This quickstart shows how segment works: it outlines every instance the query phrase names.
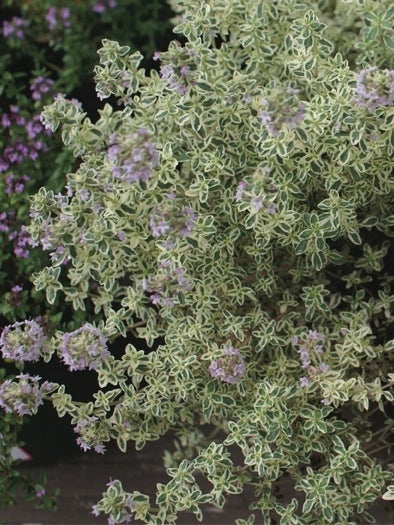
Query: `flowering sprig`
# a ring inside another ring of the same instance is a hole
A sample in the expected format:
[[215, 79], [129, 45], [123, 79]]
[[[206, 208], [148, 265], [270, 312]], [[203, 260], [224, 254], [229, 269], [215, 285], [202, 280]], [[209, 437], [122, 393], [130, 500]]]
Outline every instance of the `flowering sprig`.
[[65, 28], [71, 27], [72, 22], [71, 21], [71, 13], [69, 7], [60, 7], [60, 8], [51, 5], [45, 15], [45, 19], [48, 25], [49, 31], [62, 30]]
[[108, 149], [108, 159], [111, 164], [111, 172], [115, 180], [128, 183], [134, 183], [140, 181], [147, 181], [152, 171], [157, 164], [159, 158], [157, 149], [154, 143], [150, 140], [148, 131], [141, 127], [137, 132], [130, 135], [119, 140], [116, 135], [111, 137], [111, 143]]
[[238, 182], [234, 196], [235, 202], [240, 203], [239, 206], [241, 210], [249, 209], [251, 213], [256, 213], [261, 210], [262, 213], [273, 214], [277, 213], [277, 205], [275, 202], [275, 195], [278, 189], [278, 188], [274, 183], [272, 177], [269, 175], [271, 170], [266, 165], [257, 169], [252, 176], [246, 177], [242, 180]]
[[159, 270], [157, 274], [143, 279], [141, 283], [142, 289], [149, 294], [150, 300], [156, 305], [173, 307], [177, 299], [179, 298], [179, 294], [185, 291], [189, 291], [192, 287], [190, 280], [185, 277], [183, 267], [174, 265], [171, 260], [166, 260], [159, 263]]
[[394, 70], [379, 70], [377, 66], [373, 66], [362, 70], [356, 75], [356, 96], [355, 101], [358, 107], [367, 109], [372, 112], [376, 110], [379, 107], [391, 106], [394, 105]]
[[57, 384], [46, 381], [40, 384], [41, 376], [31, 376], [28, 374], [20, 374], [16, 376], [17, 381], [7, 379], [0, 384], [0, 407], [4, 409], [6, 413], [15, 413], [21, 416], [28, 415], [32, 415], [36, 413], [41, 404], [42, 406], [44, 397], [51, 391], [55, 389]]
[[223, 347], [222, 356], [215, 360], [213, 360], [209, 366], [209, 371], [212, 377], [218, 379], [222, 382], [233, 384], [237, 383], [243, 376], [246, 370], [246, 366], [242, 355], [239, 350], [231, 345], [227, 345], [229, 346]]
[[178, 235], [185, 237], [193, 231], [197, 215], [191, 207], [186, 207], [179, 211], [177, 209], [175, 203], [176, 193], [170, 193], [166, 195], [167, 199], [163, 202], [161, 206], [156, 206], [153, 211], [149, 220], [149, 224], [152, 234], [155, 238], [167, 236], [167, 244], [175, 245], [173, 240]]
[[63, 334], [59, 349], [59, 354], [61, 358], [71, 371], [87, 369], [96, 369], [102, 361], [108, 358], [110, 354], [107, 348], [107, 340], [99, 330], [86, 322], [82, 327], [72, 332]]
[[94, 4], [92, 8], [93, 12], [101, 14], [105, 12], [108, 9], [114, 9], [117, 5], [117, 4], [116, 0], [97, 0]]
[[24, 28], [28, 27], [28, 21], [21, 17], [14, 16], [10, 21], [3, 21], [2, 28], [3, 36], [8, 39], [11, 38], [15, 38], [22, 41], [25, 37], [25, 32]]
[[293, 129], [297, 127], [299, 123], [303, 121], [305, 117], [305, 104], [299, 101], [297, 96], [300, 90], [291, 86], [284, 90], [277, 89], [272, 91], [269, 98], [263, 97], [260, 102], [262, 109], [258, 116], [259, 119], [267, 131], [269, 135], [276, 137], [285, 129]]
[[30, 87], [32, 94], [32, 99], [38, 101], [42, 100], [43, 96], [47, 95], [50, 92], [54, 82], [52, 79], [43, 77], [44, 76], [38, 76], [31, 82]]
[[76, 439], [77, 444], [79, 445], [81, 449], [85, 452], [93, 448], [95, 452], [102, 454], [106, 453], [106, 449], [103, 443], [103, 436], [101, 435], [100, 428], [102, 428], [98, 422], [98, 418], [94, 416], [87, 416], [79, 420], [74, 428], [74, 432], [80, 435]]
[[313, 330], [309, 330], [305, 338], [297, 335], [293, 336], [291, 341], [292, 345], [300, 355], [301, 365], [308, 375], [300, 378], [299, 383], [301, 387], [306, 387], [310, 385], [312, 379], [321, 374], [326, 372], [331, 369], [326, 363], [320, 362], [317, 366], [313, 364], [314, 356], [323, 354], [323, 344], [326, 338], [324, 333]]
[[[44, 330], [41, 325], [34, 320], [28, 320], [21, 322], [16, 322], [12, 325], [6, 326], [1, 333], [0, 340], [0, 351], [4, 359], [11, 359], [17, 361], [38, 361], [41, 355], [46, 352], [47, 342], [47, 338]], [[12, 293], [16, 294], [20, 292], [23, 288], [15, 286]]]

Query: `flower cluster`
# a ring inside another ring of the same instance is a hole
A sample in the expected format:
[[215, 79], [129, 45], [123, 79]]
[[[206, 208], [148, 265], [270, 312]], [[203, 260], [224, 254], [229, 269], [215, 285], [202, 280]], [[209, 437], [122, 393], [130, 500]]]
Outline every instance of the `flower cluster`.
[[6, 186], [4, 192], [9, 195], [13, 193], [21, 193], [24, 191], [26, 182], [30, 180], [28, 176], [26, 175], [15, 176], [11, 171], [5, 178]]
[[[169, 193], [167, 196], [167, 202], [164, 202], [160, 207], [155, 207], [150, 217], [149, 224], [153, 236], [157, 238], [169, 234], [171, 231], [175, 236], [178, 234], [185, 237], [193, 230], [197, 217], [193, 209], [189, 206], [184, 208], [178, 213], [175, 206], [175, 193]], [[174, 245], [174, 243], [168, 240], [167, 244]]]
[[155, 144], [149, 140], [149, 135], [147, 129], [141, 128], [136, 132], [118, 141], [118, 137], [114, 134], [111, 138], [111, 143], [108, 149], [108, 158], [111, 163], [111, 171], [114, 179], [124, 182], [131, 183], [139, 181], [147, 181], [154, 167], [157, 165], [159, 156]]
[[45, 16], [45, 19], [48, 25], [50, 31], [53, 31], [57, 29], [62, 29], [71, 26], [70, 9], [67, 7], [63, 7], [59, 8], [52, 5], [48, 10]]
[[[0, 352], [3, 358], [7, 358], [17, 361], [38, 361], [40, 357], [40, 353], [47, 348], [47, 339], [43, 328], [34, 320], [27, 320], [22, 322], [16, 322], [12, 325], [6, 326], [3, 330], [0, 337]], [[12, 288], [13, 293], [18, 293], [23, 290], [19, 285]]]
[[52, 79], [43, 77], [44, 76], [39, 76], [33, 80], [30, 85], [33, 100], [42, 100], [43, 96], [50, 92], [54, 82]]
[[377, 107], [392, 106], [394, 103], [394, 70], [379, 70], [377, 66], [373, 66], [362, 70], [356, 75], [356, 96], [355, 100], [357, 105], [362, 108], [366, 108], [370, 111], [374, 111]]
[[3, 21], [2, 29], [4, 38], [9, 38], [13, 37], [19, 40], [23, 40], [25, 36], [24, 28], [28, 26], [28, 21], [20, 17], [14, 16], [11, 21]]
[[41, 380], [41, 376], [31, 376], [28, 374], [20, 374], [16, 376], [17, 382], [9, 379], [0, 384], [0, 407], [4, 409], [6, 413], [15, 413], [21, 416], [28, 415], [32, 415], [36, 413], [39, 406], [43, 404], [43, 394], [52, 390], [57, 385], [46, 381], [40, 385], [39, 381]]
[[16, 211], [12, 210], [8, 213], [4, 211], [0, 213], [0, 232], [4, 233], [9, 231], [10, 229], [11, 224], [15, 216], [15, 212]]
[[61, 358], [71, 371], [87, 369], [96, 369], [100, 362], [108, 358], [110, 354], [107, 349], [107, 341], [100, 331], [100, 330], [89, 324], [86, 323], [78, 329], [72, 332], [63, 334], [59, 350]]
[[25, 259], [29, 256], [30, 252], [29, 248], [38, 245], [32, 238], [28, 232], [26, 226], [22, 225], [19, 229], [13, 231], [8, 235], [9, 240], [14, 241], [14, 245], [13, 252], [17, 257]]
[[222, 356], [217, 359], [212, 361], [209, 367], [209, 371], [212, 377], [218, 379], [223, 382], [233, 384], [237, 383], [245, 373], [246, 367], [243, 357], [239, 350], [230, 345], [223, 349]]
[[184, 270], [182, 267], [178, 266], [174, 268], [170, 260], [160, 262], [159, 267], [159, 273], [155, 276], [150, 276], [147, 280], [145, 277], [142, 281], [142, 289], [148, 293], [153, 304], [172, 307], [174, 305], [179, 293], [190, 290], [192, 286], [189, 280], [184, 275]]
[[100, 13], [100, 14], [104, 12], [108, 9], [112, 9], [116, 7], [118, 5], [117, 4], [116, 0], [99, 0], [97, 1], [96, 1], [92, 8], [94, 13]]
[[259, 120], [263, 124], [269, 135], [276, 137], [285, 129], [291, 129], [296, 128], [301, 121], [305, 118], [305, 104], [298, 101], [296, 96], [299, 92], [298, 88], [289, 87], [285, 90], [278, 90], [268, 98], [264, 97], [261, 101], [262, 109], [258, 116]]
[[[188, 65], [176, 66], [168, 64], [165, 64], [160, 67], [160, 74], [161, 78], [165, 80], [169, 88], [176, 91], [178, 94], [182, 95], [186, 94], [194, 83], [191, 79], [191, 70]], [[154, 56], [157, 58], [158, 54]]]
[[75, 433], [80, 434], [76, 440], [77, 443], [84, 452], [88, 451], [93, 447], [96, 453], [104, 454], [106, 451], [105, 447], [100, 439], [100, 433], [97, 427], [98, 418], [95, 416], [87, 416], [87, 417], [80, 419], [77, 424], [74, 428]]
[[309, 330], [306, 338], [302, 339], [297, 335], [293, 336], [291, 342], [293, 347], [297, 348], [297, 353], [299, 353], [302, 367], [308, 374], [308, 376], [303, 376], [299, 381], [301, 387], [306, 387], [310, 384], [310, 380], [315, 376], [321, 373], [324, 373], [328, 371], [330, 367], [322, 361], [317, 367], [312, 365], [313, 355], [321, 355], [323, 352], [323, 346], [322, 344], [325, 340], [325, 335], [322, 333], [315, 330]]
[[252, 176], [240, 181], [237, 185], [234, 197], [235, 202], [240, 203], [242, 202], [243, 206], [247, 205], [253, 213], [261, 210], [269, 214], [275, 214], [277, 211], [277, 206], [274, 200], [278, 188], [273, 182], [269, 174], [271, 169], [265, 166], [257, 169]]

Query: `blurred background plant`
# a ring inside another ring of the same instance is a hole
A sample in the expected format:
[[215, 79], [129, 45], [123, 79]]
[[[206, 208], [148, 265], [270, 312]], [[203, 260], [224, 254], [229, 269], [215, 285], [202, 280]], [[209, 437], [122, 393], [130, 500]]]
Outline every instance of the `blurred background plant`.
[[[43, 186], [57, 193], [64, 184], [64, 175], [75, 168], [75, 161], [71, 153], [63, 149], [61, 140], [44, 127], [40, 119], [40, 111], [60, 93], [65, 93], [82, 101], [89, 115], [94, 119], [99, 109], [92, 79], [93, 66], [97, 61], [97, 51], [103, 38], [112, 38], [143, 51], [146, 68], [153, 67], [152, 56], [155, 50], [166, 46], [170, 38], [170, 8], [161, 0], [73, 0], [63, 1], [33, 0], [3, 0], [0, 7], [0, 103], [1, 107], [0, 126], [0, 328], [23, 319], [35, 319], [48, 334], [58, 327], [71, 330], [87, 319], [95, 319], [94, 311], [73, 312], [69, 304], [57, 301], [49, 307], [44, 293], [33, 289], [30, 276], [47, 264], [47, 256], [31, 239], [26, 230], [29, 220], [29, 197]], [[27, 498], [35, 500], [38, 505], [52, 508], [55, 504], [54, 493], [47, 495], [44, 477], [37, 482], [20, 475], [10, 453], [12, 448], [21, 443], [21, 429], [30, 417], [2, 413], [0, 420], [0, 509], [15, 502], [17, 487], [22, 486]], [[34, 365], [12, 364], [0, 359], [0, 382], [24, 369], [36, 371]], [[58, 369], [55, 373], [58, 380]]]

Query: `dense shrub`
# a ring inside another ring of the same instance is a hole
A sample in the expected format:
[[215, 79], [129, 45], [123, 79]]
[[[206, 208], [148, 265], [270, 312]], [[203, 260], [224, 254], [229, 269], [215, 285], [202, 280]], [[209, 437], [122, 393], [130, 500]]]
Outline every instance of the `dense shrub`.
[[[387, 415], [392, 396], [392, 310], [393, 162], [393, 9], [388, 1], [337, 0], [320, 2], [239, 0], [173, 1], [179, 16], [174, 32], [187, 39], [183, 45], [174, 40], [166, 51], [156, 53], [161, 73], [140, 70], [141, 54], [111, 40], [104, 40], [94, 75], [99, 99], [116, 96], [122, 107], [104, 106], [96, 123], [87, 117], [79, 103], [60, 96], [42, 112], [45, 124], [53, 133], [60, 125], [65, 146], [78, 161], [77, 169], [67, 175], [66, 190], [61, 196], [42, 188], [33, 199], [29, 233], [36, 242], [44, 239], [52, 253], [60, 249], [50, 265], [35, 276], [36, 290], [45, 290], [50, 304], [60, 294], [79, 312], [92, 308], [100, 319], [77, 334], [57, 330], [41, 352], [46, 361], [55, 353], [66, 361], [65, 340], [82, 338], [72, 362], [95, 368], [101, 389], [90, 403], [75, 402], [62, 386], [42, 384], [37, 397], [50, 399], [60, 415], [70, 414], [82, 448], [105, 452], [105, 444], [113, 439], [124, 452], [131, 440], [138, 450], [171, 430], [177, 437], [176, 452], [166, 454], [165, 464], [171, 481], [158, 485], [156, 501], [137, 491], [126, 492], [119, 480], [112, 480], [92, 513], [107, 515], [109, 524], [138, 520], [153, 525], [175, 524], [179, 511], [190, 510], [201, 520], [204, 503], [223, 507], [229, 495], [242, 493], [249, 484], [255, 488], [255, 501], [238, 525], [278, 522], [285, 524], [347, 524], [372, 519], [366, 509], [385, 493], [390, 476], [387, 451], [393, 423]], [[106, 353], [102, 343], [129, 334], [143, 338], [152, 347], [160, 336], [164, 341], [147, 354], [129, 343], [120, 359]], [[287, 504], [281, 503], [274, 488], [287, 476], [298, 494]], [[8, 388], [8, 403], [22, 391], [21, 379]], [[196, 480], [197, 473], [207, 478], [212, 489], [203, 490]], [[33, 394], [24, 403], [33, 411], [39, 408]], [[233, 454], [235, 446], [242, 452], [242, 463]], [[97, 366], [96, 354], [105, 351]]]

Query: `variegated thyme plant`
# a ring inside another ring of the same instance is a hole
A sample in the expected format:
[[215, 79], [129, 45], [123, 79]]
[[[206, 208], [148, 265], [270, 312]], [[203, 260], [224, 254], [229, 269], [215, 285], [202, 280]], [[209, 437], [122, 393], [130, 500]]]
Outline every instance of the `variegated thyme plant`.
[[[114, 109], [107, 103], [95, 124], [87, 118], [80, 105], [61, 96], [43, 111], [44, 122], [54, 132], [60, 125], [64, 144], [80, 162], [77, 171], [68, 175], [65, 193], [57, 195], [42, 188], [33, 200], [31, 235], [36, 240], [44, 238], [50, 251], [59, 250], [51, 265], [35, 276], [36, 289], [45, 289], [50, 303], [59, 293], [79, 311], [91, 304], [103, 320], [71, 334], [56, 333], [42, 349], [41, 356], [48, 361], [55, 352], [74, 368], [91, 365], [97, 372], [101, 389], [90, 403], [75, 402], [62, 386], [39, 395], [51, 399], [60, 416], [71, 414], [81, 447], [103, 452], [106, 443], [114, 438], [123, 452], [131, 441], [138, 449], [172, 430], [177, 436], [177, 449], [164, 458], [170, 482], [157, 485], [157, 498], [123, 488], [120, 480], [111, 481], [92, 513], [107, 516], [110, 524], [138, 521], [158, 525], [176, 524], [178, 512], [190, 510], [201, 520], [204, 503], [223, 507], [228, 497], [255, 486], [255, 500], [237, 524], [348, 524], [370, 519], [367, 509], [374, 500], [393, 497], [388, 451], [392, 423], [387, 414], [392, 397], [393, 304], [392, 273], [394, 111], [393, 7], [390, 1], [349, 0], [325, 1], [173, 0], [173, 7], [180, 15], [174, 33], [184, 35], [184, 44], [173, 40], [167, 51], [155, 53], [161, 64], [161, 74], [139, 70], [140, 54], [105, 39], [95, 77], [100, 100], [115, 94], [122, 106]], [[144, 338], [151, 347], [161, 337], [149, 355], [129, 344], [119, 359], [107, 354], [105, 341], [129, 334]], [[297, 497], [283, 504], [274, 489], [285, 479], [290, 480]], [[195, 476], [204, 475], [212, 488], [202, 490]], [[241, 451], [242, 462], [232, 452]]]

